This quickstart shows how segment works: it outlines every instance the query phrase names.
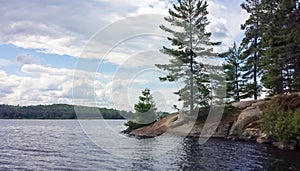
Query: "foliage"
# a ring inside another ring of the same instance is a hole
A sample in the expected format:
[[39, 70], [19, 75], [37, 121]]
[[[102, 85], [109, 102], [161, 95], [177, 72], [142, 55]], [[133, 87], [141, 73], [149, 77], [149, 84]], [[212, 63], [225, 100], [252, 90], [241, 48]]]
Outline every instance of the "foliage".
[[249, 93], [248, 95], [244, 90], [245, 90], [245, 82], [242, 78], [242, 60], [240, 59], [242, 54], [242, 48], [241, 46], [239, 47], [234, 43], [232, 47], [230, 47], [228, 51], [220, 55], [225, 61], [226, 63], [222, 65], [224, 69], [226, 74], [227, 97], [232, 99], [235, 101], [240, 101], [241, 98], [244, 98], [249, 97]]
[[276, 94], [286, 92], [296, 92], [300, 91], [300, 47], [299, 43], [300, 39], [300, 13], [299, 6], [300, 2], [299, 0], [291, 1], [278, 0], [271, 3], [267, 1], [263, 1], [266, 13], [269, 17], [269, 26], [266, 31], [263, 37], [264, 49], [264, 68], [263, 66], [264, 71], [262, 80], [264, 84], [264, 86], [270, 89], [272, 94]]
[[[0, 105], [0, 119], [77, 119], [76, 114], [73, 105], [59, 104], [54, 104], [53, 105], [49, 105], [27, 106], [20, 106], [4, 105]], [[100, 111], [104, 119], [124, 119], [123, 115], [124, 116], [128, 117], [133, 114], [132, 113], [124, 111], [118, 111], [113, 109], [101, 108], [95, 108]], [[80, 108], [88, 110], [92, 108], [89, 107], [85, 107], [81, 106]]]
[[263, 16], [260, 0], [246, 0], [246, 2], [242, 3], [241, 6], [246, 12], [250, 14], [249, 18], [245, 22], [245, 23], [241, 25], [241, 29], [245, 31], [245, 35], [242, 41], [242, 45], [245, 49], [242, 54], [240, 58], [244, 61], [243, 72], [243, 79], [249, 80], [253, 80], [245, 87], [248, 92], [246, 94], [253, 95], [255, 100], [257, 100], [259, 93], [258, 78], [261, 73], [261, 57], [262, 59], [261, 50], [261, 43], [260, 41], [264, 31], [264, 20], [262, 20]]
[[157, 67], [168, 72], [168, 75], [159, 79], [162, 81], [183, 81], [186, 85], [174, 94], [179, 95], [179, 100], [183, 102], [183, 106], [185, 109], [190, 108], [190, 112], [194, 110], [196, 105], [205, 106], [209, 105], [210, 96], [210, 92], [208, 88], [209, 78], [204, 68], [204, 64], [200, 61], [200, 58], [216, 56], [212, 51], [212, 46], [220, 44], [211, 42], [210, 39], [211, 33], [206, 32], [206, 27], [209, 23], [207, 16], [207, 2], [196, 0], [178, 0], [177, 4], [173, 4], [173, 9], [169, 9], [169, 16], [164, 19], [174, 27], [169, 28], [163, 25], [159, 28], [173, 35], [167, 39], [172, 43], [172, 48], [164, 47], [161, 52], [172, 57], [169, 64], [156, 64]]
[[136, 112], [136, 119], [137, 123], [142, 124], [146, 124], [151, 123], [156, 120], [157, 116], [156, 113], [157, 108], [155, 106], [155, 102], [154, 104], [153, 98], [149, 89], [146, 89], [142, 91], [142, 95], [140, 97], [139, 95], [139, 100], [137, 104], [134, 105], [134, 108]]
[[[293, 108], [287, 107], [292, 100], [294, 98], [288, 97], [283, 97], [285, 98], [279, 97], [275, 98], [273, 101], [264, 106], [263, 113], [262, 126], [267, 133], [274, 135], [281, 141], [287, 141], [291, 139], [295, 139], [300, 136], [300, 105], [296, 107], [294, 106]], [[299, 101], [299, 97], [298, 95], [298, 99]], [[286, 101], [282, 100], [285, 99]]]
[[134, 106], [134, 108], [136, 112], [134, 115], [134, 119], [130, 120], [126, 123], [124, 125], [128, 127], [127, 131], [131, 131], [133, 130], [150, 124], [156, 121], [157, 117], [156, 111], [157, 109], [153, 100], [153, 98], [149, 89], [146, 89], [142, 91], [142, 94], [143, 95], [139, 96], [139, 101]]
[[286, 92], [299, 92], [300, 90], [300, 39], [300, 0], [295, 0], [291, 1], [283, 0], [270, 1], [266, 0], [247, 0], [240, 6], [250, 14], [249, 17], [242, 26], [241, 29], [246, 31], [241, 45], [246, 49], [243, 52], [242, 58], [245, 63], [244, 68], [243, 78], [247, 80], [252, 79], [248, 87], [249, 93], [254, 95], [255, 100], [260, 91], [259, 81], [258, 78], [260, 78], [264, 86], [269, 89], [271, 94], [278, 94]]
[[145, 126], [145, 124], [140, 124], [136, 122], [129, 120], [129, 121], [124, 124], [124, 125], [128, 127], [127, 130], [127, 131], [131, 131], [139, 128]]

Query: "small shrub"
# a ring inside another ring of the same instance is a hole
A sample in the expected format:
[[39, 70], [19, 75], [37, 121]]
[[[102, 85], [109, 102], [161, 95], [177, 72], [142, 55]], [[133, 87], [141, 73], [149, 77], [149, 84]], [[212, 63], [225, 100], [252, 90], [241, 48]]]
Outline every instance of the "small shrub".
[[278, 112], [280, 111], [279, 107], [271, 103], [266, 105], [265, 104], [263, 111], [263, 115], [264, 113], [262, 120], [262, 128], [269, 134], [271, 134], [275, 132], [275, 127], [274, 122], [275, 124], [278, 116]]
[[287, 114], [289, 115], [283, 116], [278, 117], [274, 124], [275, 124], [274, 129], [274, 133], [278, 138], [280, 141], [284, 142], [289, 140], [293, 138], [294, 136], [294, 125], [292, 123], [293, 116], [291, 114]]
[[124, 125], [128, 127], [127, 130], [128, 132], [129, 130], [129, 132], [139, 128], [153, 124], [155, 122], [153, 122], [146, 124], [141, 124], [134, 121], [130, 121], [132, 120], [129, 121], [124, 124]]
[[292, 125], [294, 125], [294, 130], [295, 136], [300, 137], [300, 109], [297, 109], [294, 113], [292, 121]]
[[140, 124], [133, 121], [129, 121], [123, 125], [127, 126], [129, 131], [131, 131], [139, 128], [144, 126], [144, 124]]
[[291, 110], [291, 108], [287, 108], [283, 107], [282, 102], [277, 100], [277, 101], [269, 103], [264, 106], [263, 111], [264, 114], [262, 120], [262, 127], [267, 134], [273, 135], [277, 137], [279, 141], [285, 142], [290, 140], [293, 139], [298, 139], [296, 138], [300, 136], [300, 110], [299, 108], [295, 110]]

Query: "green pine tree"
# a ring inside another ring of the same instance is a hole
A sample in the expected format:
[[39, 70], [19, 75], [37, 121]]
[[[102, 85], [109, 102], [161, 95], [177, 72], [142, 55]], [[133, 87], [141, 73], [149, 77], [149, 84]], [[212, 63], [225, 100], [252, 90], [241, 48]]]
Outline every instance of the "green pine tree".
[[133, 118], [124, 124], [124, 125], [128, 127], [126, 131], [124, 132], [129, 132], [131, 131], [150, 124], [156, 121], [157, 117], [155, 104], [153, 98], [149, 89], [144, 89], [141, 96], [139, 96], [139, 101], [134, 105], [135, 113], [133, 114]]
[[134, 108], [136, 112], [136, 122], [140, 124], [148, 124], [154, 122], [157, 118], [156, 112], [157, 108], [156, 109], [155, 104], [153, 98], [149, 89], [146, 89], [142, 91], [142, 95], [140, 97], [139, 95], [139, 100], [137, 104], [134, 105]]
[[169, 64], [163, 65], [155, 65], [159, 68], [168, 72], [168, 75], [159, 79], [162, 81], [175, 81], [180, 80], [184, 81], [186, 85], [175, 94], [179, 94], [179, 100], [183, 101], [183, 109], [189, 109], [191, 113], [197, 106], [205, 106], [209, 105], [210, 97], [210, 91], [208, 88], [209, 78], [204, 68], [204, 64], [200, 62], [200, 58], [215, 56], [215, 55], [212, 51], [212, 46], [220, 44], [211, 42], [210, 39], [211, 33], [206, 32], [206, 27], [209, 23], [207, 16], [207, 2], [199, 0], [178, 0], [179, 3], [173, 4], [173, 9], [168, 10], [170, 16], [165, 18], [165, 20], [175, 27], [169, 28], [163, 25], [159, 27], [163, 30], [172, 34], [172, 37], [167, 38], [172, 42], [172, 47], [163, 47], [162, 52], [163, 53], [172, 57]]
[[293, 42], [291, 49], [293, 50], [294, 71], [293, 74], [293, 81], [291, 85], [294, 92], [300, 92], [300, 42], [299, 44], [300, 40], [300, 0], [294, 0], [294, 9], [292, 14], [291, 17], [292, 28], [290, 34], [289, 34], [291, 42]]
[[243, 64], [240, 58], [242, 54], [242, 47], [239, 47], [234, 43], [232, 47], [229, 48], [228, 52], [223, 53], [221, 56], [225, 61], [226, 62], [223, 66], [224, 69], [226, 74], [227, 92], [227, 98], [231, 98], [235, 101], [240, 101], [241, 98], [245, 98], [248, 97], [248, 94], [245, 94], [244, 90], [245, 82], [242, 78], [242, 64]]
[[272, 8], [265, 9], [265, 11], [269, 11], [269, 18], [271, 18], [269, 26], [266, 32], [263, 37], [263, 42], [265, 51], [264, 53], [265, 57], [263, 61], [264, 62], [263, 73], [262, 81], [265, 87], [271, 89], [271, 94], [275, 94], [287, 92], [296, 92], [300, 90], [300, 75], [299, 69], [300, 63], [299, 59], [300, 55], [299, 40], [300, 33], [299, 14], [299, 1], [285, 1], [284, 0], [273, 2]]
[[241, 6], [246, 12], [250, 14], [249, 18], [245, 22], [241, 27], [242, 30], [245, 30], [245, 36], [242, 41], [242, 45], [245, 49], [241, 58], [244, 62], [243, 72], [244, 70], [243, 78], [247, 80], [253, 80], [246, 85], [247, 94], [253, 95], [255, 100], [257, 100], [260, 90], [259, 84], [258, 83], [258, 79], [261, 74], [261, 57], [262, 59], [261, 50], [261, 43], [260, 41], [262, 37], [264, 29], [263, 18], [263, 12], [261, 8], [261, 4], [260, 0], [246, 0]]

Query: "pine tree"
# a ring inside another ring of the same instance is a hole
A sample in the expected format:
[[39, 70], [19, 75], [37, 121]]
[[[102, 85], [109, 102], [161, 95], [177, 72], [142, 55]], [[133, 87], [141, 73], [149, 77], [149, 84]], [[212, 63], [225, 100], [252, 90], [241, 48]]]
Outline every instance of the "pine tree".
[[269, 26], [266, 32], [263, 37], [263, 42], [265, 46], [264, 72], [262, 80], [264, 84], [264, 86], [270, 89], [272, 94], [276, 94], [286, 92], [294, 92], [300, 90], [299, 57], [299, 39], [300, 34], [299, 15], [299, 1], [288, 1], [280, 0], [273, 3], [273, 7], [264, 11], [269, 11], [269, 15], [271, 19]]
[[253, 81], [249, 83], [246, 87], [247, 87], [248, 94], [253, 94], [255, 100], [257, 100], [260, 89], [258, 83], [258, 78], [261, 73], [261, 56], [260, 41], [262, 37], [264, 29], [263, 25], [263, 13], [261, 9], [261, 4], [260, 0], [247, 0], [243, 4], [242, 2], [241, 7], [251, 15], [249, 17], [241, 27], [242, 30], [245, 30], [245, 36], [242, 41], [242, 46], [246, 48], [243, 52], [242, 58], [245, 62], [245, 66], [243, 68], [244, 71], [243, 78], [247, 80], [253, 79]]
[[153, 98], [149, 89], [146, 89], [142, 91], [142, 95], [140, 97], [139, 95], [139, 100], [137, 104], [134, 105], [134, 108], [136, 112], [136, 122], [139, 124], [147, 124], [151, 123], [155, 121], [157, 117], [156, 113], [157, 107], [156, 109], [155, 104]]
[[[284, 63], [285, 57], [280, 55], [286, 51], [285, 49], [277, 48], [285, 44], [285, 33], [282, 29], [285, 21], [285, 14], [283, 14], [278, 11], [280, 4], [279, 2], [275, 2], [274, 6], [268, 6], [271, 7], [267, 9], [269, 16], [271, 20], [270, 21], [269, 26], [263, 38], [263, 43], [266, 50], [264, 51], [265, 57], [263, 61], [264, 65], [264, 71], [262, 79], [265, 87], [271, 89], [271, 94], [276, 94], [284, 92], [284, 77], [283, 73], [285, 62]], [[267, 2], [263, 3], [267, 5]]]
[[300, 0], [294, 0], [291, 2], [285, 2], [287, 3], [287, 7], [290, 11], [291, 12], [287, 15], [288, 25], [287, 29], [289, 30], [288, 39], [288, 45], [289, 55], [288, 53], [289, 59], [289, 69], [291, 70], [290, 74], [290, 92], [299, 92], [300, 90], [300, 8]]
[[169, 64], [163, 65], [155, 65], [159, 68], [168, 72], [168, 75], [159, 79], [162, 81], [172, 81], [183, 80], [186, 85], [176, 93], [184, 103], [183, 104], [184, 109], [189, 107], [191, 113], [195, 109], [195, 105], [205, 106], [209, 104], [210, 96], [209, 98], [210, 92], [207, 85], [209, 82], [209, 78], [204, 68], [204, 65], [199, 58], [215, 56], [212, 51], [212, 46], [220, 44], [211, 42], [210, 39], [211, 33], [206, 32], [206, 27], [209, 23], [207, 16], [207, 2], [196, 0], [178, 0], [179, 3], [173, 4], [173, 9], [169, 9], [169, 17], [164, 18], [175, 28], [169, 28], [163, 25], [159, 27], [167, 32], [172, 34], [173, 37], [168, 38], [172, 44], [172, 48], [164, 47], [161, 52], [172, 57]]
[[234, 43], [232, 47], [229, 48], [228, 52], [223, 53], [221, 56], [225, 61], [226, 62], [223, 66], [224, 69], [226, 74], [227, 92], [227, 98], [231, 98], [235, 101], [240, 101], [241, 98], [245, 98], [248, 97], [243, 90], [244, 88], [244, 81], [242, 78], [242, 62], [240, 58], [242, 54], [242, 47], [239, 47]]

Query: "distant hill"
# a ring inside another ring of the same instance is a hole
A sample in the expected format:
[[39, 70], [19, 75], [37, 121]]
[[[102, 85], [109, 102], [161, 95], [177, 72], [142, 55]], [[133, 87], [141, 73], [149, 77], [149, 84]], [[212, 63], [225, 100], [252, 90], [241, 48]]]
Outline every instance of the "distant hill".
[[[0, 105], [0, 119], [77, 119], [77, 115], [76, 115], [74, 107], [76, 108], [76, 111], [80, 111], [80, 119], [99, 119], [103, 117], [105, 119], [124, 119], [124, 117], [129, 118], [133, 114], [130, 112], [120, 111], [113, 109], [102, 108], [90, 107], [78, 106], [63, 104], [54, 104], [52, 105], [48, 105], [26, 106], [22, 106], [4, 105]], [[98, 114], [100, 113], [96, 110], [100, 110], [101, 115]]]

